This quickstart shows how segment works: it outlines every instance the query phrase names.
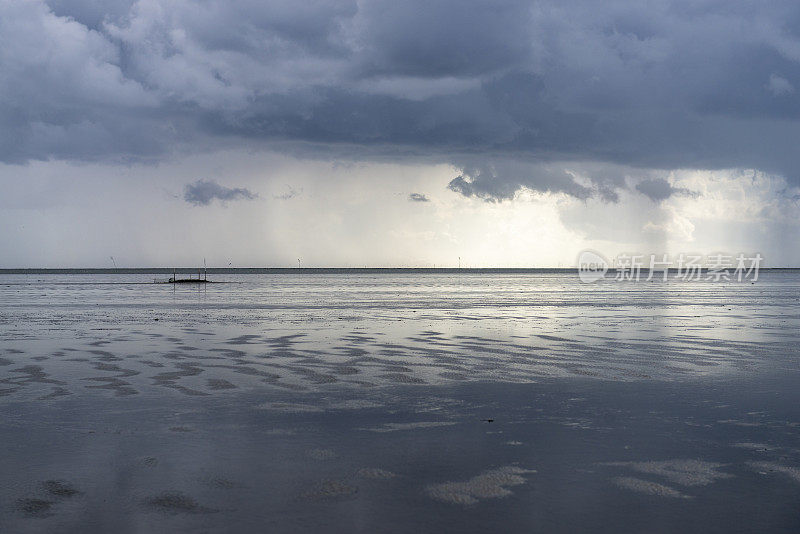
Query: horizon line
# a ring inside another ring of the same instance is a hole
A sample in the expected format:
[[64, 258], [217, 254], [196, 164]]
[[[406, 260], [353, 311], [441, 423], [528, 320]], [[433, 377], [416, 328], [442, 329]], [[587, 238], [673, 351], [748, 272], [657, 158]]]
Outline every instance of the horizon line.
[[[239, 271], [246, 274], [314, 272], [359, 271], [365, 272], [376, 271], [474, 272], [479, 271], [492, 272], [511, 272], [540, 271], [575, 272], [580, 269], [576, 266], [568, 267], [210, 267], [206, 268], [198, 267], [58, 267], [36, 267], [0, 268], [0, 274], [88, 274], [92, 273], [115, 274], [132, 274], [143, 273], [162, 274], [175, 272], [183, 274], [188, 273], [204, 272], [222, 274]], [[800, 270], [800, 266], [783, 266], [781, 267], [760, 267], [759, 270]], [[679, 268], [671, 267], [665, 270], [669, 272], [680, 272]], [[649, 266], [638, 269], [642, 272], [650, 272]], [[617, 268], [609, 267], [608, 271], [617, 272]], [[699, 270], [706, 271], [708, 267], [702, 266]], [[663, 272], [665, 269], [654, 269], [655, 272]], [[731, 267], [725, 270], [735, 270]]]

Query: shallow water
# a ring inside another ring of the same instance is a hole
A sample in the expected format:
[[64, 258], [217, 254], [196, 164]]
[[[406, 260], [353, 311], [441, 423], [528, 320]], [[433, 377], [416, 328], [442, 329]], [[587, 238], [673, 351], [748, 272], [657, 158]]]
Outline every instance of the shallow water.
[[154, 285], [149, 274], [0, 274], [0, 470], [0, 531], [16, 532], [379, 531], [572, 531], [580, 529], [613, 532], [772, 530], [790, 532], [800, 530], [800, 344], [800, 271], [763, 271], [755, 284], [669, 281], [581, 284], [574, 273], [453, 273], [215, 274], [221, 282], [200, 287]]

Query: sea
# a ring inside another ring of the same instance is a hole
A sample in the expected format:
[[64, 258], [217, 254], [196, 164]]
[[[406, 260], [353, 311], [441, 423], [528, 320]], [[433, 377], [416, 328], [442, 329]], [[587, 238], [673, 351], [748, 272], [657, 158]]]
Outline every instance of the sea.
[[[208, 269], [209, 284], [154, 284], [172, 275], [172, 269], [0, 270], [0, 532], [116, 533], [191, 532], [800, 532], [800, 269], [762, 269], [755, 280], [687, 280], [675, 275], [582, 282], [575, 270], [341, 269]], [[180, 277], [198, 276], [197, 270], [182, 270]]]

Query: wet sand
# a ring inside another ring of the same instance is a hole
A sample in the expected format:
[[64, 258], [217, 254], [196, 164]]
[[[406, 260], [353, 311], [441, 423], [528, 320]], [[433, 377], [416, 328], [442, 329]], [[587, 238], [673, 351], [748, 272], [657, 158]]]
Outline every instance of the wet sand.
[[0, 530], [11, 532], [283, 532], [532, 531], [797, 531], [800, 527], [800, 382], [798, 359], [800, 273], [767, 273], [756, 285], [687, 283], [580, 285], [575, 276], [548, 274], [481, 277], [477, 275], [238, 275], [236, 282], [199, 289], [127, 284], [92, 285], [101, 275], [50, 277], [0, 276], [0, 434], [1, 443]]

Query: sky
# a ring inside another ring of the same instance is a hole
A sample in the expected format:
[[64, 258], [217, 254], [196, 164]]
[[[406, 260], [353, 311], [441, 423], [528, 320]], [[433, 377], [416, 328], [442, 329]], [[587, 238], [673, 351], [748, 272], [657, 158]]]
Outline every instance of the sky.
[[800, 4], [792, 1], [678, 0], [621, 1], [323, 0], [0, 0], [0, 268], [34, 267], [191, 266], [286, 267], [363, 267], [553, 267], [574, 265], [580, 250], [595, 249], [610, 258], [620, 254], [761, 254], [768, 266], [800, 266], [800, 97]]

